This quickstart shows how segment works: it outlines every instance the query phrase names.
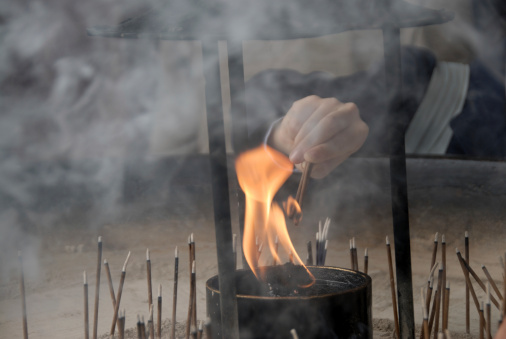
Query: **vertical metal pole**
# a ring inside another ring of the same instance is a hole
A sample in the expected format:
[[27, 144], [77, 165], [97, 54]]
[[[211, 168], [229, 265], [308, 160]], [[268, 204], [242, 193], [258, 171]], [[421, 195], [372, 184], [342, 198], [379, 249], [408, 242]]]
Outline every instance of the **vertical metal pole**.
[[401, 107], [402, 100], [401, 96], [402, 84], [400, 38], [400, 29], [392, 25], [388, 25], [383, 28], [383, 33], [385, 60], [385, 76], [387, 97], [389, 101], [389, 116], [390, 160], [390, 169], [391, 191], [393, 224], [395, 244], [395, 256], [399, 313], [400, 332], [401, 338], [414, 338], [414, 317], [411, 261], [407, 183], [405, 151], [405, 133], [407, 126]]
[[221, 322], [222, 338], [227, 339], [234, 339], [239, 338], [234, 264], [232, 242], [232, 230], [230, 210], [229, 188], [226, 151], [220, 78], [218, 41], [212, 39], [202, 40], [203, 63], [205, 82], [205, 91], [209, 142], [210, 162], [212, 182], [212, 191], [218, 266], [218, 272], [220, 291]]
[[[248, 140], [247, 115], [245, 104], [245, 88], [243, 48], [242, 42], [232, 41], [227, 41], [228, 55], [228, 63], [230, 80], [231, 114], [233, 138], [236, 140], [234, 144], [243, 150], [249, 148]], [[236, 190], [238, 206], [238, 215], [240, 232], [239, 237], [242, 250], [242, 245], [244, 226], [245, 204], [245, 197], [236, 180]], [[249, 267], [241, 249], [241, 256], [243, 268]], [[237, 145], [241, 139], [247, 145]]]

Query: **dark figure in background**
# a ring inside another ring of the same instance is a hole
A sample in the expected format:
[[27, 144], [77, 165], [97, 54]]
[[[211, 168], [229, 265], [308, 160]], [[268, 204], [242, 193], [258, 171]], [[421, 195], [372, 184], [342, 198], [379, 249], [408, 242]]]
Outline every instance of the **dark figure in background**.
[[[381, 61], [368, 70], [343, 77], [335, 77], [322, 71], [304, 74], [289, 70], [270, 70], [259, 73], [246, 83], [246, 105], [248, 113], [249, 143], [244, 140], [235, 140], [236, 152], [259, 144], [265, 141], [289, 156], [296, 165], [306, 161], [315, 163], [312, 176], [316, 178], [323, 177], [358, 149], [361, 155], [388, 154], [388, 144], [385, 131], [388, 104], [384, 95], [384, 69]], [[483, 158], [506, 158], [506, 123], [505, 68], [490, 70], [487, 64], [478, 59], [468, 65], [438, 62], [430, 50], [413, 47], [402, 47], [403, 110], [410, 125], [406, 134], [406, 153], [459, 155]], [[495, 7], [501, 18], [505, 18], [505, 3], [497, 0]], [[505, 61], [506, 41], [503, 37], [497, 51]]]

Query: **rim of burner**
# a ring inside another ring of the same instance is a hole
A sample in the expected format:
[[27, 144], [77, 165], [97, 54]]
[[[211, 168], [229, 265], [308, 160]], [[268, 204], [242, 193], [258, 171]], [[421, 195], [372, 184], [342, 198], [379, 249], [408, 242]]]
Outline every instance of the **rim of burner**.
[[[365, 278], [365, 282], [359, 286], [341, 291], [332, 293], [322, 294], [311, 296], [261, 296], [241, 294], [237, 294], [235, 298], [242, 299], [251, 299], [274, 300], [298, 300], [311, 299], [326, 298], [331, 296], [335, 296], [356, 291], [360, 290], [365, 288], [372, 283], [372, 278], [368, 275], [362, 272], [357, 271], [345, 268], [338, 267], [332, 266], [318, 266], [306, 265], [307, 269], [312, 268], [325, 270], [329, 269], [331, 270], [344, 271], [359, 275]], [[211, 280], [216, 278], [219, 276], [215, 275], [206, 281], [206, 289], [208, 289], [214, 293], [220, 294], [219, 290], [209, 286]], [[240, 269], [235, 272], [245, 272], [250, 271], [245, 269]], [[267, 267], [277, 267], [275, 266], [264, 266]]]

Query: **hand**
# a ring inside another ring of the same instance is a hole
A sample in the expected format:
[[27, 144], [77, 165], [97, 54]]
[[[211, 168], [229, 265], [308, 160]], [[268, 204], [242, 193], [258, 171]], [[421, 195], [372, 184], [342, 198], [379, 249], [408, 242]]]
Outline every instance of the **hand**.
[[334, 98], [322, 98], [315, 96], [309, 96], [295, 102], [278, 125], [274, 127], [268, 142], [271, 146], [288, 155], [291, 161], [300, 169], [304, 161], [313, 163], [312, 178], [323, 178], [362, 146], [366, 139], [369, 131], [368, 127], [360, 117], [358, 109], [354, 103], [343, 103]]

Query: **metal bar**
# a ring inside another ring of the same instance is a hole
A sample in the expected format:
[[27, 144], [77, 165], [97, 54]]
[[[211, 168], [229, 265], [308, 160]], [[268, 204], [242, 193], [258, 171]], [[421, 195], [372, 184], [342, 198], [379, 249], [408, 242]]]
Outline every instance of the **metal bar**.
[[209, 144], [209, 157], [210, 161], [214, 215], [220, 294], [221, 322], [222, 338], [239, 338], [236, 293], [232, 240], [232, 230], [230, 210], [229, 187], [224, 127], [220, 77], [218, 41], [211, 39], [203, 39], [202, 43], [203, 63], [205, 82], [205, 90]]
[[[242, 150], [250, 148], [248, 136], [248, 124], [247, 113], [245, 105], [245, 85], [243, 55], [243, 46], [242, 42], [227, 41], [228, 55], [228, 62], [230, 82], [231, 112], [231, 117], [234, 145]], [[240, 229], [239, 239], [241, 246], [241, 253], [242, 267], [247, 269], [248, 265], [242, 250], [243, 233], [244, 229], [245, 201], [245, 196], [238, 184], [236, 179], [235, 185], [238, 207], [239, 231]], [[242, 140], [247, 145], [241, 145], [237, 144]]]
[[390, 156], [390, 168], [392, 211], [395, 246], [395, 256], [399, 310], [400, 338], [414, 338], [414, 318], [411, 261], [407, 183], [405, 148], [404, 138], [407, 125], [402, 113], [401, 106], [402, 100], [401, 96], [402, 84], [400, 36], [400, 29], [391, 25], [385, 25], [383, 33], [385, 60], [385, 71], [386, 91], [389, 102], [389, 120]]

